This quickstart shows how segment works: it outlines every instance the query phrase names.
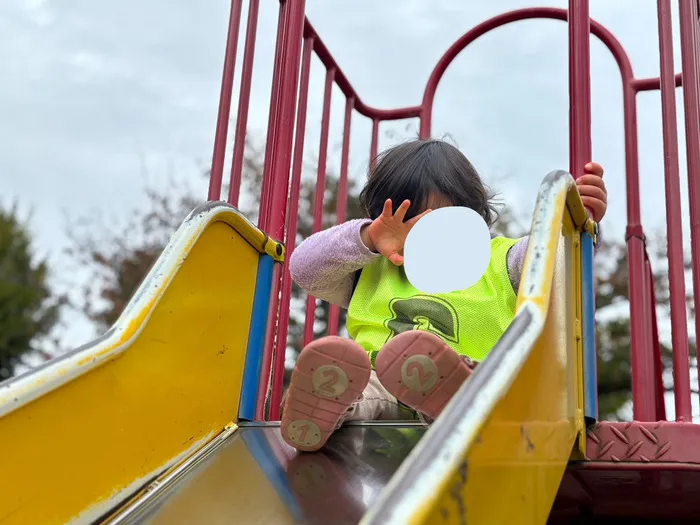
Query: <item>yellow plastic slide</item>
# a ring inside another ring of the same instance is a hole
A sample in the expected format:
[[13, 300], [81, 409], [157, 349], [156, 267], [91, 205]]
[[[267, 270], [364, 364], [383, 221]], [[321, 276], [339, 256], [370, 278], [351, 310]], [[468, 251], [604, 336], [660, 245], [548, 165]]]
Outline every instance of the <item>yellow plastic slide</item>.
[[428, 431], [415, 423], [359, 423], [338, 433], [323, 452], [299, 455], [280, 440], [278, 423], [246, 423], [256, 381], [252, 381], [265, 333], [255, 328], [261, 321], [261, 307], [268, 262], [282, 263], [285, 251], [225, 203], [211, 203], [194, 211], [174, 236], [114, 327], [99, 339], [33, 371], [0, 385], [0, 450], [4, 451], [0, 479], [0, 524], [108, 523], [359, 523], [369, 524], [444, 523], [545, 523], [568, 459], [582, 455], [584, 430], [581, 361], [580, 232], [589, 224], [570, 174], [555, 171], [545, 179], [538, 198], [515, 319], [495, 348]]

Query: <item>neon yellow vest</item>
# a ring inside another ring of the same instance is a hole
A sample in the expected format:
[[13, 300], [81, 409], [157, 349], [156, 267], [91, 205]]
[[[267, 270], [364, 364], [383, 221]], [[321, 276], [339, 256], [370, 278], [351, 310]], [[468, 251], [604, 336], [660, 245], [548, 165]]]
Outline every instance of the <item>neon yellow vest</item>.
[[491, 240], [491, 259], [486, 274], [473, 286], [463, 291], [432, 295], [422, 294], [410, 284], [402, 267], [396, 267], [383, 256], [363, 269], [349, 306], [347, 324], [349, 335], [368, 352], [373, 365], [377, 353], [390, 338], [400, 333], [411, 330], [426, 330], [439, 336], [458, 353], [479, 361], [483, 360], [501, 336], [514, 317], [516, 298], [507, 269], [507, 253], [517, 240], [497, 236]]

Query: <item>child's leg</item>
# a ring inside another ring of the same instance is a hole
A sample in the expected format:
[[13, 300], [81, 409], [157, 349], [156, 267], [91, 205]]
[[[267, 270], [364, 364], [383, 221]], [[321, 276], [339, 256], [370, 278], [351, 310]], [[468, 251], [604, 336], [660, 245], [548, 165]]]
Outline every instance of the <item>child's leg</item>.
[[475, 365], [467, 358], [460, 356], [437, 336], [425, 331], [410, 331], [398, 335], [390, 340], [378, 354], [375, 363], [377, 376], [385, 388], [401, 402], [432, 419], [436, 418], [462, 384], [470, 375]]
[[325, 337], [309, 344], [301, 353], [293, 371], [282, 414], [281, 429], [282, 436], [287, 443], [299, 450], [312, 451], [321, 448], [346, 417], [367, 386], [371, 371], [371, 364], [367, 353], [354, 341], [337, 337]]
[[347, 421], [376, 420], [411, 420], [415, 419], [415, 413], [402, 404], [383, 386], [374, 370], [372, 370], [369, 381], [359, 401], [351, 406], [341, 419], [341, 423]]

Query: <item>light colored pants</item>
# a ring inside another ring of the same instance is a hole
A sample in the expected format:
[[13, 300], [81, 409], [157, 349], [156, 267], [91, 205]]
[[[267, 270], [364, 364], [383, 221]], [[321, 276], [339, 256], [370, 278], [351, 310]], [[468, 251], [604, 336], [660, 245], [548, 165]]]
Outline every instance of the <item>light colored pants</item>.
[[374, 370], [372, 370], [368, 384], [364, 390], [361, 398], [350, 406], [339, 422], [339, 426], [348, 421], [371, 420], [412, 420], [416, 419], [416, 413], [398, 402], [396, 398], [386, 390], [379, 380]]

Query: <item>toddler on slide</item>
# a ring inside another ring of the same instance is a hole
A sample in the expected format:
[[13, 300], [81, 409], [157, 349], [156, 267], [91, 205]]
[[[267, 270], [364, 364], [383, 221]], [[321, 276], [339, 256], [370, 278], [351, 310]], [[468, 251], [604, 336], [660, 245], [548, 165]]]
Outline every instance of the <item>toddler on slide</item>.
[[[517, 293], [528, 240], [494, 236], [491, 241], [491, 259], [485, 274], [473, 287], [457, 292], [430, 295], [419, 292], [409, 283], [404, 272], [402, 250], [408, 232], [419, 219], [434, 209], [450, 206], [468, 207], [480, 214], [490, 227], [497, 219], [489, 191], [468, 159], [455, 147], [442, 140], [414, 140], [390, 148], [376, 159], [360, 197], [369, 219], [352, 220], [308, 237], [294, 252], [288, 264], [294, 281], [310, 294], [347, 309], [347, 328], [351, 339], [332, 336], [318, 339], [304, 348], [297, 361], [283, 405], [281, 432], [286, 442], [300, 451], [317, 451], [346, 420], [366, 420], [435, 419], [478, 363], [484, 359], [513, 319]], [[608, 200], [601, 166], [591, 162], [585, 166], [586, 174], [577, 180], [579, 192], [594, 221], [599, 222], [605, 214]]]

